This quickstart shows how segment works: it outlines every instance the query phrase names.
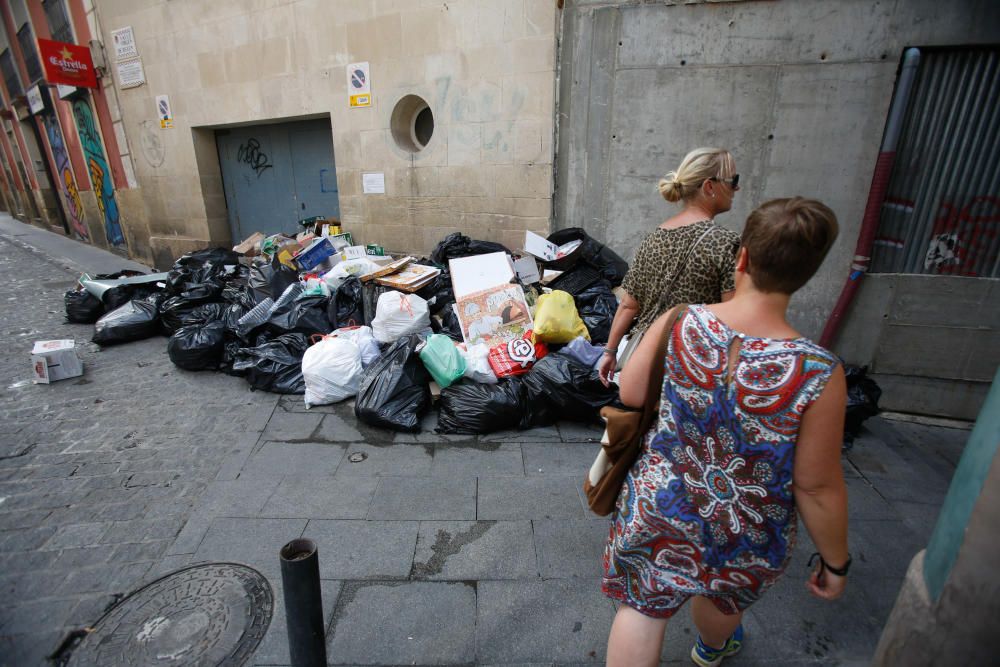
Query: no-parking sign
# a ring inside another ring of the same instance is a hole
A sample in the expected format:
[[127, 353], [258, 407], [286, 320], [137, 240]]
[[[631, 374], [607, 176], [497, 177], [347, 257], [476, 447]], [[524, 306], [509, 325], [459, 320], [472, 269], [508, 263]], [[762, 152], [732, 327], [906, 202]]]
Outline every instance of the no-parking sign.
[[349, 98], [349, 106], [352, 108], [371, 106], [371, 93], [370, 70], [368, 62], [361, 62], [347, 65], [346, 69]]

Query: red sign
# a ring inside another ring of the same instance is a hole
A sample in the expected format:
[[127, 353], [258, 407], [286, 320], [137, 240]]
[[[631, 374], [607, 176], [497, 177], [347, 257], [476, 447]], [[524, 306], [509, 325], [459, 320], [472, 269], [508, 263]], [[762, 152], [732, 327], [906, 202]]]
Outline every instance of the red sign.
[[47, 81], [52, 84], [61, 84], [70, 86], [98, 88], [96, 73], [88, 47], [44, 39], [37, 39]]

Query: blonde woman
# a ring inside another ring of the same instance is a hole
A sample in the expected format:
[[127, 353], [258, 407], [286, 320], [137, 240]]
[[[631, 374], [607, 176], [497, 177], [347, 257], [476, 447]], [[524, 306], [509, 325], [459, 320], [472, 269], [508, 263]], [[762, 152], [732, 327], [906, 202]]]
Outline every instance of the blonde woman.
[[683, 210], [661, 224], [641, 242], [622, 286], [626, 293], [616, 312], [603, 356], [598, 366], [601, 380], [607, 386], [614, 377], [619, 343], [631, 327], [629, 343], [621, 356], [622, 368], [646, 330], [656, 318], [678, 303], [713, 303], [728, 300], [734, 291], [733, 275], [735, 258], [739, 245], [739, 235], [715, 224], [714, 217], [730, 210], [740, 183], [732, 154], [720, 148], [698, 148], [687, 154], [677, 169], [659, 181], [659, 192], [669, 202], [683, 202]]

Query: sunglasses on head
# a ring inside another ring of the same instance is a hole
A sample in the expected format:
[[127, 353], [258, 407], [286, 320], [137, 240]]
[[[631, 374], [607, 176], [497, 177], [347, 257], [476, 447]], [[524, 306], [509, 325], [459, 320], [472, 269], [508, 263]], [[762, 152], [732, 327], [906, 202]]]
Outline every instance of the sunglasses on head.
[[730, 187], [734, 189], [738, 187], [740, 179], [740, 175], [735, 173], [732, 177], [727, 179], [725, 178], [714, 177], [708, 180], [714, 180], [712, 181], [727, 183]]

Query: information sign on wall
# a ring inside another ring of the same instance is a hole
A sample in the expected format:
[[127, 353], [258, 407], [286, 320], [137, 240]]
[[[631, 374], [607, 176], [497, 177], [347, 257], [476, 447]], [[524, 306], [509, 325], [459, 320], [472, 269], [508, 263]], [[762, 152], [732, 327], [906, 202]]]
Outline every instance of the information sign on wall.
[[136, 45], [132, 26], [128, 26], [111, 32], [115, 53], [115, 57], [117, 61], [126, 60], [139, 56]]
[[145, 83], [144, 72], [141, 59], [137, 57], [129, 60], [120, 61], [116, 65], [120, 87], [124, 89], [140, 86]]
[[30, 87], [26, 92], [28, 106], [32, 114], [36, 114], [44, 109], [44, 101], [38, 85]]
[[365, 107], [371, 106], [371, 92], [370, 71], [369, 62], [361, 62], [347, 65], [346, 69], [349, 98], [349, 106], [352, 108]]

